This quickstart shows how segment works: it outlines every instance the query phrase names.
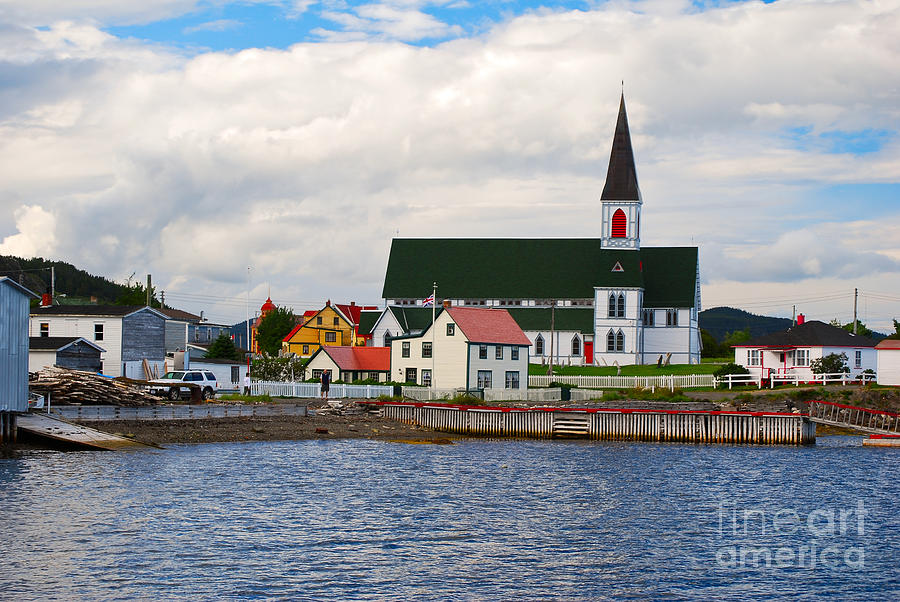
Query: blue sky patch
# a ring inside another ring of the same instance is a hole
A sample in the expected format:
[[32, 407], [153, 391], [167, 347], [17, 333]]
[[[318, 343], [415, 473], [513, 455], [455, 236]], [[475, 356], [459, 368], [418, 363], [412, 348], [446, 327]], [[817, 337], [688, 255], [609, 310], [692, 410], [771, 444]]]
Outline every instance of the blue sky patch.
[[[418, 46], [430, 46], [458, 37], [476, 35], [488, 30], [492, 25], [527, 13], [580, 10], [587, 11], [606, 3], [601, 0], [439, 0], [406, 10], [422, 12], [415, 21], [431, 18], [437, 27], [432, 31], [425, 27], [422, 32], [409, 35], [396, 35], [398, 29], [408, 29], [394, 20], [400, 5], [382, 4], [375, 0], [315, 1], [301, 13], [295, 10], [292, 2], [251, 3], [235, 2], [202, 5], [194, 12], [146, 24], [108, 27], [104, 30], [117, 37], [142, 39], [188, 49], [239, 50], [250, 48], [286, 48], [296, 43], [322, 41], [331, 32], [338, 34], [356, 33], [371, 38], [394, 39]], [[698, 12], [748, 0], [696, 0], [692, 5]], [[634, 10], [640, 11], [641, 2], [634, 2]]]
[[897, 133], [883, 129], [866, 129], [854, 131], [832, 130], [815, 133], [812, 126], [805, 125], [783, 129], [781, 136], [791, 148], [804, 151], [815, 151], [833, 154], [846, 154], [861, 155], [880, 151], [884, 145], [894, 137]]

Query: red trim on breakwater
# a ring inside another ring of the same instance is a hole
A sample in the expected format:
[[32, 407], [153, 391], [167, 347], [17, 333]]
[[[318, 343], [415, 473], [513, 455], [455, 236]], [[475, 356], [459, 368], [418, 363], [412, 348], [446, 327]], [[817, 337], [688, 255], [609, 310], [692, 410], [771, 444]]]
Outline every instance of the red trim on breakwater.
[[578, 408], [546, 407], [518, 408], [491, 406], [448, 404], [428, 402], [412, 402], [370, 401], [357, 401], [361, 405], [375, 405], [380, 406], [387, 405], [413, 407], [426, 407], [463, 410], [513, 412], [539, 412], [602, 413], [639, 413], [672, 414], [723, 415], [760, 416], [808, 416], [808, 413], [771, 412], [758, 411], [754, 412], [712, 410], [678, 410], [623, 408]]

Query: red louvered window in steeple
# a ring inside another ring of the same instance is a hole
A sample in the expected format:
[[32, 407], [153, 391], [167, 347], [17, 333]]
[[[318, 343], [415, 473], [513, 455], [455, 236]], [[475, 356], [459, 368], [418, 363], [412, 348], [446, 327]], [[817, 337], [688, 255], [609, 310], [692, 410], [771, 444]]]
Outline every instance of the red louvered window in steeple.
[[617, 209], [612, 216], [612, 223], [611, 238], [626, 238], [627, 220], [625, 213], [621, 209]]

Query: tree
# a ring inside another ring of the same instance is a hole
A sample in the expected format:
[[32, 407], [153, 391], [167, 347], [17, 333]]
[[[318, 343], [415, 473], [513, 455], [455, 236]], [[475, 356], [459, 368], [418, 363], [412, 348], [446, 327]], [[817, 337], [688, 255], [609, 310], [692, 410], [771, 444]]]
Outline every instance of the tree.
[[810, 367], [813, 374], [828, 374], [850, 372], [847, 364], [848, 356], [844, 353], [839, 354], [833, 353], [812, 361]]
[[[873, 331], [866, 327], [864, 323], [858, 320], [857, 319], [856, 326], [857, 324], [856, 334], [861, 336], [872, 337]], [[854, 330], [854, 324], [851, 322], [842, 325], [837, 319], [833, 319], [830, 323], [832, 325], [844, 329], [844, 330], [852, 333]]]
[[227, 359], [238, 360], [242, 359], [240, 353], [236, 348], [233, 341], [229, 335], [221, 333], [217, 339], [211, 344], [207, 352], [207, 357], [217, 359]]
[[305, 375], [305, 361], [297, 357], [273, 357], [263, 353], [254, 359], [251, 366], [251, 377], [257, 380], [268, 381], [302, 381]]
[[900, 321], [894, 319], [893, 324], [895, 329], [895, 333], [894, 333], [887, 337], [887, 338], [892, 340], [896, 340], [900, 339]]
[[[135, 283], [134, 285], [123, 287], [123, 291], [115, 300], [115, 305], [145, 305], [147, 298], [146, 288], [139, 283]], [[160, 303], [156, 298], [156, 291], [155, 287], [151, 286], [151, 307], [160, 307]]]
[[291, 308], [277, 307], [268, 313], [261, 319], [257, 328], [257, 339], [260, 351], [264, 352], [272, 356], [277, 356], [282, 347], [282, 342], [284, 338], [294, 327], [296, 323], [296, 319]]

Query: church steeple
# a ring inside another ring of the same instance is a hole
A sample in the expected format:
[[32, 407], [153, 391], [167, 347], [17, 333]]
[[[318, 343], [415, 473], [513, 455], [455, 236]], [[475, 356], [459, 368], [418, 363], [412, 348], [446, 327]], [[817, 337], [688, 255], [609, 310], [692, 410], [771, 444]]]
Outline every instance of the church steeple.
[[635, 165], [627, 117], [623, 91], [620, 101], [618, 116], [609, 162], [606, 181], [601, 196], [601, 201], [614, 200], [624, 200], [637, 201], [641, 200], [640, 191], [638, 185]]
[[640, 249], [640, 216], [642, 200], [637, 180], [635, 164], [626, 112], [623, 92], [621, 98], [605, 184], [601, 194], [602, 214], [602, 224], [601, 247], [606, 248], [631, 249]]

